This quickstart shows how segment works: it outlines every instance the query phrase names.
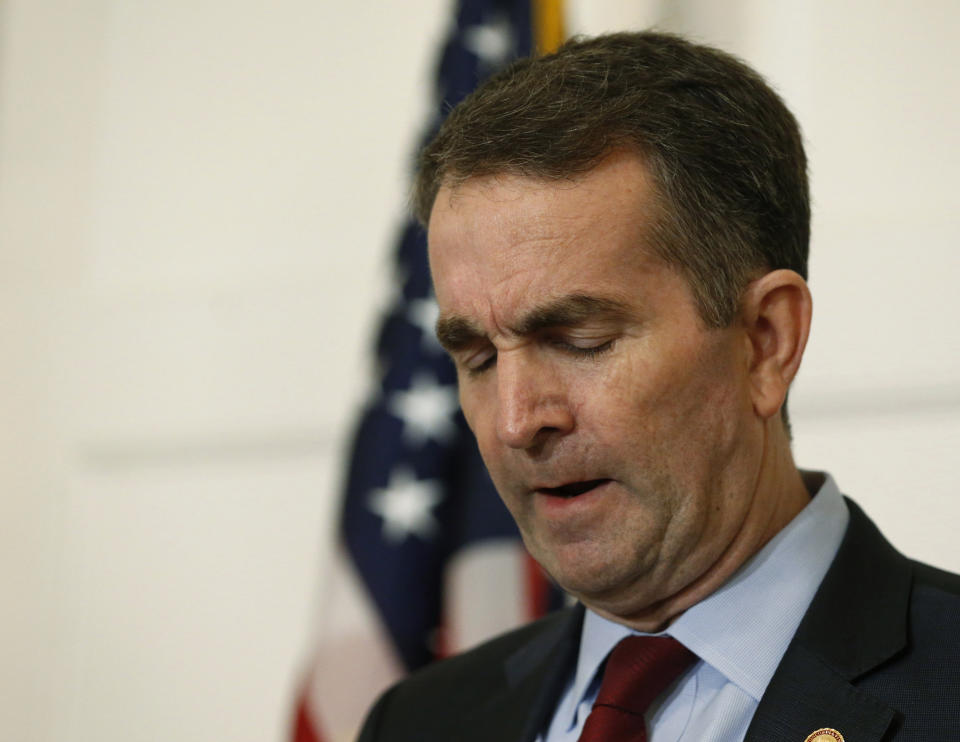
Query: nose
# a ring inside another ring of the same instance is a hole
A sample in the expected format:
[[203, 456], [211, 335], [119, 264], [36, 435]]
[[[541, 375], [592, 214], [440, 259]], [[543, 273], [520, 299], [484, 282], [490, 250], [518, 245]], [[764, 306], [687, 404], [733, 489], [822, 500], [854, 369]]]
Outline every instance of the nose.
[[500, 353], [496, 369], [498, 390], [497, 435], [502, 443], [514, 449], [529, 449], [542, 444], [551, 437], [568, 433], [574, 428], [574, 416], [562, 385], [549, 370], [522, 354]]

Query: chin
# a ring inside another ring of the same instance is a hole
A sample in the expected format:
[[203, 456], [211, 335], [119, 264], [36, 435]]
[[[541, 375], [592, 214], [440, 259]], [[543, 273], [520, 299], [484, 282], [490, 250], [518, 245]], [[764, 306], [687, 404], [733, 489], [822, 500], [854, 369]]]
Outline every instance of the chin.
[[595, 544], [584, 548], [565, 548], [562, 553], [551, 552], [542, 556], [534, 550], [530, 550], [534, 557], [557, 584], [566, 592], [587, 604], [628, 601], [637, 592], [646, 570], [634, 564], [624, 564], [611, 560], [608, 553], [598, 553]]

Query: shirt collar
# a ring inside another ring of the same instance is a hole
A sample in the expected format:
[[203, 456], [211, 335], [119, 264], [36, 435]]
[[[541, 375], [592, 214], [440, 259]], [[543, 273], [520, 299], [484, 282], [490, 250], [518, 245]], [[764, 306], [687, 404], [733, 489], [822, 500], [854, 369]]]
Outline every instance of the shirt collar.
[[[849, 519], [848, 509], [831, 475], [812, 473], [803, 473], [811, 492], [822, 479], [816, 494], [799, 514], [715, 592], [689, 609], [661, 633], [672, 636], [758, 701], [764, 692], [838, 549]], [[567, 706], [561, 711], [571, 724], [575, 723], [577, 708], [592, 685], [606, 656], [621, 639], [637, 632], [602, 617], [587, 609], [583, 626], [576, 670]]]

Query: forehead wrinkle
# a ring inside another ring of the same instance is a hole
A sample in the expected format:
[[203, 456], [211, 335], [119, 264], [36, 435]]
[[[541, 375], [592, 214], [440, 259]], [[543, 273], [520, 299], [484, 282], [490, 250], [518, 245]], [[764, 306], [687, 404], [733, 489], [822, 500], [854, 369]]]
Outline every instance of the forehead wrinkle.
[[609, 318], [621, 318], [628, 314], [627, 304], [612, 299], [582, 294], [570, 294], [533, 309], [525, 314], [510, 331], [518, 335], [530, 335], [549, 327], [572, 326], [600, 317]]
[[[507, 171], [469, 177], [462, 181], [444, 184], [440, 192], [446, 192], [449, 211], [468, 213], [462, 226], [465, 231], [489, 233], [500, 231], [508, 244], [514, 249], [525, 244], [577, 242], [582, 234], [595, 230], [596, 225], [582, 224], [583, 208], [571, 211], [563, 205], [569, 193], [576, 193], [579, 206], [601, 197], [580, 187], [580, 178], [557, 179], [523, 175]], [[484, 212], [480, 221], [471, 218], [469, 204], [474, 201], [486, 202], [494, 207], [492, 213]], [[529, 199], [531, 195], [544, 197], [531, 204]], [[521, 212], [524, 217], [518, 221], [510, 217]]]
[[[602, 318], [617, 319], [627, 316], [630, 308], [624, 303], [613, 299], [582, 294], [570, 294], [531, 309], [520, 318], [517, 323], [507, 328], [510, 333], [517, 336], [528, 336], [550, 327], [574, 326], [592, 319]], [[476, 324], [463, 316], [454, 315], [439, 318], [436, 325], [436, 334], [442, 346], [449, 351], [459, 350], [486, 338], [486, 333]]]

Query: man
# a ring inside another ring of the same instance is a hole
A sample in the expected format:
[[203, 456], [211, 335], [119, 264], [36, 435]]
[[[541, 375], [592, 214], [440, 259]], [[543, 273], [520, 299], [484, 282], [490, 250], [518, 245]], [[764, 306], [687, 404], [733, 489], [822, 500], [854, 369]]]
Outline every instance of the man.
[[653, 740], [796, 742], [960, 739], [960, 578], [909, 561], [897, 553], [827, 475], [798, 472], [792, 458], [784, 400], [800, 363], [810, 326], [811, 298], [805, 281], [809, 228], [806, 164], [799, 129], [788, 109], [755, 72], [723, 53], [666, 34], [638, 33], [571, 42], [549, 57], [521, 61], [487, 83], [456, 109], [421, 158], [414, 205], [428, 229], [430, 261], [440, 313], [436, 332], [458, 368], [461, 404], [498, 491], [517, 523], [528, 550], [578, 605], [420, 673], [385, 693], [368, 718], [361, 740]]

